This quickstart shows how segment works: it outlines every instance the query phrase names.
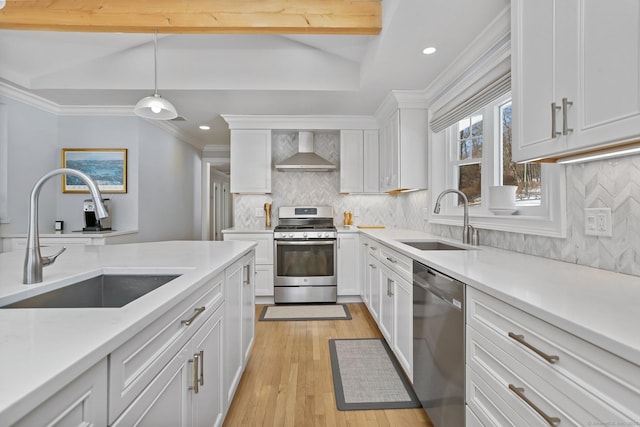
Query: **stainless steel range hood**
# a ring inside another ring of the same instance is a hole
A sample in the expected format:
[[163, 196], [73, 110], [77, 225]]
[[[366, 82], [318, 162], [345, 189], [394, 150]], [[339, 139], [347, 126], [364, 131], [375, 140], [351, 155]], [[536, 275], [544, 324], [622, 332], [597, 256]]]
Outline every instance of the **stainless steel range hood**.
[[295, 171], [324, 172], [336, 170], [337, 166], [320, 156], [314, 152], [314, 134], [310, 131], [300, 131], [298, 135], [298, 153], [281, 162], [275, 166], [278, 171]]

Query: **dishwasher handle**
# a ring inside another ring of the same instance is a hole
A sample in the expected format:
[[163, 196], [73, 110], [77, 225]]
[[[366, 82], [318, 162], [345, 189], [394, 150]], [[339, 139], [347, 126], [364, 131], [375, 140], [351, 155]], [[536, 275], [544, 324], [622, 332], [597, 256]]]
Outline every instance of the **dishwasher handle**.
[[421, 283], [414, 281], [413, 286], [418, 287], [428, 293], [430, 293], [444, 302], [460, 310], [462, 309], [462, 302], [457, 299], [453, 295], [442, 292], [433, 286], [425, 285]]
[[414, 286], [418, 287], [444, 301], [462, 311], [464, 296], [464, 284], [425, 265], [420, 263], [414, 262], [414, 267], [413, 282]]

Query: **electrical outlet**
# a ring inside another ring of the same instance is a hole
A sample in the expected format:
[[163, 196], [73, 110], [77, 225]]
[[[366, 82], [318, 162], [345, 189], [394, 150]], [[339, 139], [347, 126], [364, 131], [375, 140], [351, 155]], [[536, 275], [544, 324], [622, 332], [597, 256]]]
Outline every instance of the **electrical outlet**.
[[430, 211], [429, 208], [422, 208], [422, 219], [424, 220], [428, 220], [429, 218]]
[[255, 217], [260, 218], [264, 217], [264, 209], [262, 208], [255, 208]]
[[353, 211], [353, 215], [354, 217], [358, 217], [360, 216], [360, 212], [359, 208], [354, 208]]
[[585, 234], [589, 235], [607, 237], [612, 237], [612, 223], [611, 208], [585, 208]]

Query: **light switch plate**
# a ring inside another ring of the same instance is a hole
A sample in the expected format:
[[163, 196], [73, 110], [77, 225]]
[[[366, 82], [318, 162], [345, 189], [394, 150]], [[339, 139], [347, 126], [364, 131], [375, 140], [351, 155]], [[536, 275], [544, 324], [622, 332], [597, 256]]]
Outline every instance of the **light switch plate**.
[[264, 217], [264, 208], [255, 208], [255, 217], [259, 218]]
[[430, 213], [429, 208], [422, 208], [422, 218], [423, 220], [427, 220], [429, 219], [429, 215]]
[[612, 237], [612, 223], [611, 208], [585, 208], [585, 234], [587, 235], [607, 237]]

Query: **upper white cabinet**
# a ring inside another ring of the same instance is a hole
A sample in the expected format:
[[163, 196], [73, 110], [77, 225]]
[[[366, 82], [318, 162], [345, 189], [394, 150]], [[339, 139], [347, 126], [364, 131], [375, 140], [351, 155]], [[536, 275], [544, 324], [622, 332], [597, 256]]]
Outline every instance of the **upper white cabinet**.
[[[425, 101], [418, 95], [393, 91], [391, 101], [386, 101], [382, 108], [379, 148], [380, 181], [380, 191], [385, 192], [412, 189], [427, 189], [427, 183], [428, 114]], [[414, 99], [417, 95], [418, 101]], [[391, 109], [387, 105], [392, 105]]]
[[640, 3], [634, 0], [623, 0], [612, 2], [604, 0], [542, 0], [538, 1], [512, 0], [512, 73], [514, 160], [521, 161], [557, 156], [638, 138], [640, 130]]
[[230, 184], [232, 193], [271, 193], [271, 131], [262, 129], [231, 129], [230, 171]]
[[340, 193], [379, 193], [379, 153], [378, 130], [341, 130], [340, 135]]

